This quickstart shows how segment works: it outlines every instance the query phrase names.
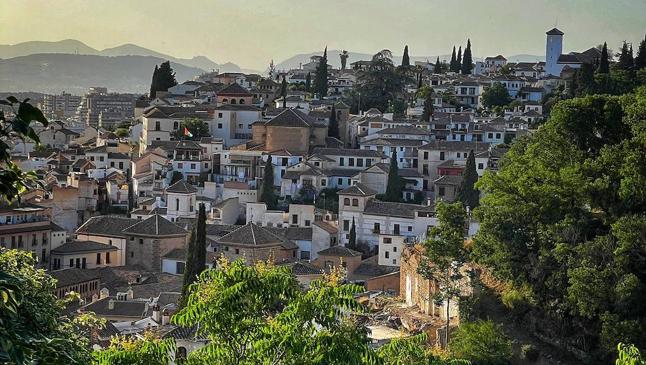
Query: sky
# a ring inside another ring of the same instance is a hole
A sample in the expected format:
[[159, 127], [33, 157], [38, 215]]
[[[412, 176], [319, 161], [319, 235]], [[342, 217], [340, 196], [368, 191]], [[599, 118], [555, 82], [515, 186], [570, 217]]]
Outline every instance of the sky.
[[371, 54], [383, 49], [391, 49], [397, 56], [408, 43], [411, 56], [432, 56], [450, 53], [453, 45], [464, 45], [469, 37], [475, 57], [522, 54], [545, 55], [545, 32], [556, 25], [564, 32], [564, 52], [580, 51], [607, 41], [611, 49], [617, 50], [623, 40], [636, 43], [646, 34], [646, 0], [324, 0], [52, 0], [0, 0], [0, 44], [14, 44], [26, 41], [56, 41], [64, 39], [77, 39], [94, 48], [102, 49], [130, 43], [182, 58], [203, 55], [218, 63], [233, 62], [244, 68], [265, 69], [272, 58], [278, 62], [299, 53], [310, 53], [327, 47]]

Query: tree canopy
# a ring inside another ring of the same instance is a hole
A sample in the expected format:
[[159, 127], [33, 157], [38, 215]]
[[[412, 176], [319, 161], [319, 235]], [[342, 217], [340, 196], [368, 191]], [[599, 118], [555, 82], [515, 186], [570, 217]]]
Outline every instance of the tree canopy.
[[265, 164], [263, 178], [261, 186], [261, 190], [259, 200], [260, 202], [264, 202], [267, 206], [268, 209], [274, 209], [277, 204], [277, 197], [274, 190], [274, 172], [273, 165], [271, 161], [271, 155], [268, 155]]
[[159, 67], [155, 66], [152, 78], [150, 90], [150, 97], [151, 99], [156, 97], [156, 92], [161, 91], [167, 91], [171, 87], [177, 85], [177, 81], [175, 77], [175, 73], [170, 65], [170, 61], [166, 61], [161, 63]]
[[465, 169], [463, 173], [463, 179], [458, 194], [458, 198], [465, 207], [469, 206], [471, 210], [475, 208], [479, 205], [479, 198], [480, 192], [475, 187], [478, 177], [476, 166], [474, 151], [471, 150], [468, 156]]
[[316, 68], [315, 77], [313, 85], [313, 92], [321, 98], [327, 96], [328, 88], [328, 77], [327, 50], [327, 46], [324, 51], [323, 56], [319, 59], [319, 63]]
[[486, 88], [482, 95], [482, 103], [486, 108], [499, 107], [505, 106], [511, 102], [511, 98], [507, 89], [502, 83], [498, 82], [494, 82], [492, 85]]
[[390, 165], [388, 175], [386, 191], [383, 197], [384, 201], [396, 202], [400, 202], [402, 199], [402, 192], [404, 187], [404, 183], [402, 178], [400, 177], [398, 163], [397, 152], [394, 148], [390, 160]]
[[394, 66], [392, 59], [392, 53], [388, 50], [382, 50], [373, 56], [368, 69], [359, 73], [354, 93], [353, 104], [357, 104], [360, 101], [362, 109], [376, 108], [383, 111], [388, 110], [390, 106], [400, 105], [405, 109], [406, 105], [404, 101], [404, 86], [412, 80], [405, 71]]
[[[194, 140], [199, 141], [203, 137], [209, 137], [210, 135], [209, 127], [205, 122], [198, 118], [184, 118], [175, 132], [177, 139], [182, 140]], [[189, 131], [189, 135], [186, 134], [185, 128]]]

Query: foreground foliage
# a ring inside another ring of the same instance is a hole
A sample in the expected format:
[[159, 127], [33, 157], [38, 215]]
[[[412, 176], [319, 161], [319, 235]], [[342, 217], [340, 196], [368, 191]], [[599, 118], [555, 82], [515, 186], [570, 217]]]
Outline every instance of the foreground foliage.
[[549, 331], [551, 336], [561, 338], [589, 355], [591, 359], [608, 359], [613, 353], [617, 342], [633, 343], [642, 348], [646, 347], [646, 253], [646, 120], [646, 88], [640, 88], [633, 94], [621, 96], [591, 96], [559, 102], [553, 109], [550, 120], [533, 135], [516, 140], [508, 154], [503, 157], [498, 174], [487, 172], [476, 186], [486, 193], [476, 213], [481, 225], [473, 250], [473, 258], [489, 266], [498, 277], [511, 282], [517, 288], [523, 288], [523, 297], [532, 298], [527, 314], [538, 320], [536, 330]]
[[483, 365], [503, 365], [508, 363], [512, 356], [512, 345], [511, 341], [502, 331], [500, 327], [495, 325], [492, 321], [479, 321], [475, 322], [461, 324], [456, 331], [449, 345], [449, 350], [454, 356], [472, 361], [474, 364]]

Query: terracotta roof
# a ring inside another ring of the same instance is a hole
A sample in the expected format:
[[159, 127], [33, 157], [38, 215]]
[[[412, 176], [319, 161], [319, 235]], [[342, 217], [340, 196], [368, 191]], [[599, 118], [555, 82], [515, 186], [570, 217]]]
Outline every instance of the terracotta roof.
[[322, 275], [324, 270], [308, 262], [303, 261], [299, 261], [288, 263], [283, 264], [279, 265], [289, 267], [293, 274], [297, 276], [300, 275]]
[[343, 246], [333, 246], [326, 249], [322, 250], [317, 253], [320, 255], [329, 256], [348, 257], [352, 257], [361, 256], [361, 253], [359, 252]]
[[93, 252], [116, 251], [117, 247], [110, 245], [98, 242], [92, 241], [73, 241], [71, 242], [67, 242], [51, 251], [52, 254], [65, 254], [87, 252]]
[[187, 194], [195, 193], [197, 192], [197, 188], [196, 188], [192, 185], [182, 180], [180, 180], [166, 189], [166, 192], [174, 193]]
[[252, 96], [252, 94], [246, 89], [240, 85], [234, 82], [228, 85], [219, 91], [217, 93], [218, 96], [223, 95], [247, 96]]
[[130, 234], [152, 236], [183, 235], [189, 233], [182, 228], [172, 223], [163, 217], [157, 214], [156, 214], [144, 220], [138, 220], [137, 223], [123, 230], [124, 234]]
[[123, 230], [138, 222], [138, 220], [129, 218], [114, 216], [96, 216], [91, 218], [82, 225], [76, 230], [76, 234], [82, 234], [119, 237], [125, 237]]
[[293, 109], [289, 108], [291, 109], [286, 109], [264, 124], [267, 126], [297, 127], [308, 127], [319, 126], [321, 125], [318, 121], [311, 117], [298, 110]]
[[415, 218], [415, 212], [420, 211], [432, 213], [435, 210], [430, 206], [404, 203], [390, 202], [386, 202], [375, 199], [370, 199], [367, 203], [364, 210], [364, 214], [382, 216], [397, 217], [413, 219]]
[[375, 195], [378, 193], [377, 192], [365, 185], [361, 183], [356, 183], [356, 184], [349, 187], [337, 193], [339, 195], [347, 195], [366, 196], [370, 196]]
[[253, 246], [271, 246], [280, 245], [286, 249], [294, 249], [298, 247], [295, 243], [279, 235], [273, 233], [269, 230], [253, 223], [249, 223], [223, 236], [216, 240], [218, 244], [229, 244]]
[[57, 270], [47, 273], [57, 280], [56, 288], [64, 287], [97, 279], [100, 279], [96, 272], [75, 268], [69, 268], [67, 269]]

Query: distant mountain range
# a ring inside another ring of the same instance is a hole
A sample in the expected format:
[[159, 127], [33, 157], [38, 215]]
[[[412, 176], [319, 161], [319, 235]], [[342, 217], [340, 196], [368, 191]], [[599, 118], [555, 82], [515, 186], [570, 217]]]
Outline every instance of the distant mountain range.
[[[317, 52], [298, 54], [276, 64], [276, 68], [279, 70], [297, 69], [302, 64], [310, 62], [310, 57], [317, 55], [322, 55], [322, 52]], [[507, 57], [508, 61], [513, 62], [529, 62], [544, 61], [544, 56], [531, 55], [525, 54], [520, 54]], [[374, 54], [352, 52], [348, 52], [349, 58], [348, 56], [347, 67], [353, 62], [361, 60], [370, 60]], [[328, 50], [328, 63], [335, 68], [340, 68], [341, 64], [339, 54], [343, 51], [339, 50]], [[433, 56], [410, 56], [411, 63], [418, 61], [422, 62], [427, 61], [434, 63], [438, 55]], [[444, 60], [449, 61], [451, 57], [450, 53], [443, 55], [439, 55], [440, 60]], [[393, 56], [393, 62], [396, 64], [401, 64], [402, 56]]]

